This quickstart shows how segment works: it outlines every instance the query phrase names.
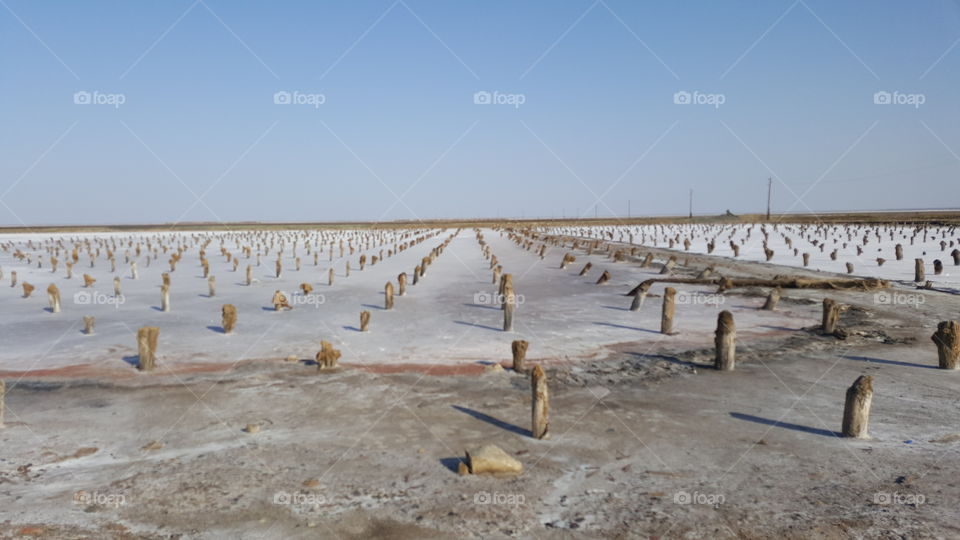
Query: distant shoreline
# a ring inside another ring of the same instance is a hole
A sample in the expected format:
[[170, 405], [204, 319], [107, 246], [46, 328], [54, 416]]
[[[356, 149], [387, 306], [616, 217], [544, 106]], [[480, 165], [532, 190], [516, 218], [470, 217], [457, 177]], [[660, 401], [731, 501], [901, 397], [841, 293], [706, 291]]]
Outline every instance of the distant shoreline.
[[220, 231], [270, 229], [282, 230], [299, 229], [366, 229], [373, 228], [464, 227], [509, 226], [616, 225], [673, 224], [694, 223], [698, 224], [723, 223], [905, 223], [949, 225], [953, 224], [960, 225], [960, 209], [938, 210], [893, 210], [813, 212], [774, 214], [768, 221], [764, 214], [716, 215], [672, 216], [646, 216], [626, 218], [609, 217], [591, 218], [486, 218], [368, 221], [266, 222], [254, 221], [232, 222], [199, 222], [132, 224], [0, 226], [0, 234], [74, 232], [109, 232]]

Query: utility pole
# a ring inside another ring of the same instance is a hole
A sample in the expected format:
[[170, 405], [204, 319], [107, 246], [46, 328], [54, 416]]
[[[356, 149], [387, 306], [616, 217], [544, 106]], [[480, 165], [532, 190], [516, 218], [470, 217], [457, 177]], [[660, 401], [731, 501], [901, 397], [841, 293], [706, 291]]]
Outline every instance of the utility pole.
[[768, 194], [767, 207], [766, 218], [769, 222], [771, 215], [771, 208], [772, 186], [772, 178], [768, 178]]
[[692, 211], [693, 207], [693, 190], [692, 187], [689, 191], [689, 218], [691, 218], [692, 220], [693, 215]]

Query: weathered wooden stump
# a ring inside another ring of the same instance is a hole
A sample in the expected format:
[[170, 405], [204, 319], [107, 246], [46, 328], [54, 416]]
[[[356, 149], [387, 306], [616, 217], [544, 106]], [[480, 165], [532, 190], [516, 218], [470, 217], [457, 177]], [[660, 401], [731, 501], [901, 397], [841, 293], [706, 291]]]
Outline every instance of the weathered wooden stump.
[[338, 361], [341, 356], [341, 351], [333, 348], [332, 344], [324, 339], [321, 343], [321, 350], [316, 355], [315, 359], [318, 366], [318, 371], [324, 369], [336, 368]]
[[761, 310], [775, 311], [781, 296], [781, 289], [778, 287], [771, 290], [767, 297], [766, 301]]
[[60, 313], [61, 309], [61, 297], [59, 289], [57, 288], [55, 284], [52, 284], [47, 287], [48, 300], [50, 308], [53, 313]]
[[161, 286], [161, 311], [166, 312], [170, 312], [170, 296], [169, 292], [170, 286], [166, 284]]
[[407, 279], [406, 274], [407, 273], [403, 272], [398, 275], [398, 296], [405, 296], [406, 292], [406, 287]]
[[833, 299], [827, 298], [823, 300], [822, 325], [822, 332], [826, 335], [842, 336], [842, 331], [838, 328], [839, 324], [840, 314], [844, 306], [836, 302]]
[[925, 281], [925, 267], [924, 262], [922, 258], [915, 258], [915, 275], [914, 282], [921, 282]]
[[960, 368], [960, 324], [956, 321], [943, 321], [938, 324], [938, 330], [930, 337], [938, 348], [939, 362], [939, 368], [944, 369], [955, 370]]
[[[507, 281], [504, 289], [503, 298], [503, 311], [504, 315], [503, 324], [503, 332], [511, 332], [513, 329], [513, 322], [516, 305], [516, 296], [511, 281]], [[505, 274], [505, 276], [509, 276], [509, 274]]]
[[389, 310], [393, 309], [394, 305], [394, 287], [391, 281], [387, 281], [385, 285], [385, 309]]
[[534, 366], [531, 375], [532, 399], [532, 426], [531, 433], [534, 438], [539, 439], [543, 439], [549, 437], [549, 393], [547, 383], [546, 374], [539, 364]]
[[592, 267], [592, 263], [591, 262], [587, 262], [581, 270], [578, 275], [583, 276], [587, 274]]
[[529, 342], [525, 340], [513, 340], [511, 346], [513, 364], [512, 369], [516, 372], [525, 372], [524, 364], [526, 353], [529, 346]]
[[602, 285], [606, 283], [610, 280], [611, 276], [612, 275], [608, 272], [610, 271], [605, 270], [597, 281], [596, 284], [598, 285]]
[[859, 377], [847, 390], [846, 395], [842, 426], [842, 435], [846, 437], [859, 438], [868, 438], [868, 422], [873, 392], [871, 376], [864, 375]]
[[293, 310], [292, 306], [290, 305], [286, 296], [280, 290], [276, 290], [272, 298], [271, 302], [274, 307], [274, 311], [281, 311], [279, 310], [284, 309]]
[[235, 306], [231, 304], [224, 304], [222, 307], [222, 327], [225, 334], [231, 334], [235, 327], [237, 319], [237, 310]]
[[367, 332], [370, 320], [371, 314], [368, 310], [363, 310], [360, 314], [360, 332]]
[[208, 290], [208, 297], [214, 297], [216, 294], [216, 280], [215, 276], [211, 275], [207, 278]]
[[91, 316], [83, 316], [84, 330], [85, 335], [91, 335], [94, 333], [95, 325], [95, 317]]
[[715, 364], [715, 368], [720, 371], [733, 371], [735, 367], [735, 344], [736, 332], [734, 320], [731, 312], [724, 310], [719, 314], [717, 328], [715, 332], [715, 343], [716, 349]]
[[673, 325], [675, 310], [675, 302], [676, 290], [671, 287], [666, 287], [664, 291], [662, 308], [661, 327], [661, 333], [669, 335], [673, 333]]
[[156, 365], [156, 354], [159, 331], [158, 327], [145, 326], [140, 328], [137, 335], [138, 349], [138, 369], [142, 371], [149, 371], [154, 369]]

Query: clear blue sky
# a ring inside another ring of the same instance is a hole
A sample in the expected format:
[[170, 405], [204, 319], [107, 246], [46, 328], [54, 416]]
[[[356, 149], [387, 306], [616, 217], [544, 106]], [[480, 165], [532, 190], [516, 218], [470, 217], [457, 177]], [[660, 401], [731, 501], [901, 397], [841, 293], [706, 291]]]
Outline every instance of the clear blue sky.
[[[960, 168], [960, 44], [960, 7], [956, 1], [727, 1], [641, 2], [619, 0], [260, 2], [232, 0], [94, 1], [0, 0], [0, 225], [193, 221], [407, 219], [447, 217], [556, 216], [626, 214], [629, 199], [634, 214], [685, 214], [689, 189], [694, 189], [696, 213], [763, 211], [767, 177], [774, 176], [774, 211], [958, 207]], [[677, 91], [722, 94], [721, 106], [673, 103]], [[274, 104], [275, 92], [324, 95], [321, 105]], [[522, 105], [473, 103], [478, 91], [522, 95]], [[121, 94], [123, 104], [74, 104], [76, 92]], [[912, 101], [921, 93], [923, 105], [873, 103], [878, 90]]]

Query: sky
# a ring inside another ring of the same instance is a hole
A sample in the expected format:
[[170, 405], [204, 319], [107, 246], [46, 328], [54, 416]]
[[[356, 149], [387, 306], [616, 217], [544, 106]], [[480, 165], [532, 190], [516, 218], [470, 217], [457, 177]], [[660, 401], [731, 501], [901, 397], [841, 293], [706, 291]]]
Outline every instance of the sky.
[[764, 212], [769, 178], [773, 178], [773, 212], [958, 208], [960, 169], [960, 5], [957, 1], [803, 0], [645, 2], [612, 0], [476, 1], [457, 0], [255, 1], [229, 0], [101, 1], [0, 0], [0, 225], [164, 223], [178, 222], [406, 220], [451, 218], [686, 215], [692, 189], [694, 214]]

